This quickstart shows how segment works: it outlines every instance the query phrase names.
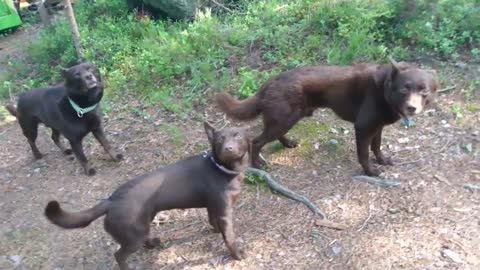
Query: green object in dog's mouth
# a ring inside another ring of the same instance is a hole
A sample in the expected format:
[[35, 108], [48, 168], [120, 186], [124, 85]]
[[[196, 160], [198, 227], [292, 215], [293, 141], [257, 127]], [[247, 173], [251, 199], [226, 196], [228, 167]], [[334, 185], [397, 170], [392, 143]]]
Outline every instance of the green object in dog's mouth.
[[403, 117], [402, 119], [405, 126], [407, 127], [411, 127], [415, 125], [415, 123], [412, 118], [411, 118], [407, 116], [408, 117]]

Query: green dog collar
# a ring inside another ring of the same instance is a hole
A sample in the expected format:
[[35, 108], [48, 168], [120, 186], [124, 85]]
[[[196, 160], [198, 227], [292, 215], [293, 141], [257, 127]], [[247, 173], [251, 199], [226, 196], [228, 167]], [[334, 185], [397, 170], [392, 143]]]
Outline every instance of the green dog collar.
[[80, 118], [82, 118], [84, 114], [92, 111], [97, 107], [98, 103], [95, 104], [86, 108], [82, 108], [75, 103], [72, 99], [68, 98], [69, 101], [74, 110], [77, 112], [77, 116]]

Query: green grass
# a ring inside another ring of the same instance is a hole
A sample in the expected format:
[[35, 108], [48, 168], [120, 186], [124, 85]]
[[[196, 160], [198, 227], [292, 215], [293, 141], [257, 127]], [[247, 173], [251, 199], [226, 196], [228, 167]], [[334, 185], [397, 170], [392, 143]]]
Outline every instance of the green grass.
[[[106, 82], [107, 99], [132, 94], [166, 110], [181, 114], [193, 110], [192, 102], [198, 100], [205, 102], [205, 94], [217, 91], [230, 91], [241, 97], [251, 96], [265, 80], [283, 70], [302, 65], [323, 63], [342, 64], [363, 61], [383, 62], [389, 54], [402, 60], [419, 51], [455, 60], [461, 53], [480, 60], [479, 42], [480, 38], [480, 9], [476, 0], [429, 0], [411, 1], [395, 0], [383, 1], [377, 0], [327, 1], [305, 0], [237, 0], [234, 11], [213, 14], [208, 10], [198, 14], [197, 18], [191, 22], [154, 21], [148, 18], [139, 18], [127, 12], [125, 0], [98, 0], [94, 2], [80, 1], [74, 6], [86, 58], [98, 65]], [[76, 58], [68, 23], [59, 19], [55, 24], [41, 30], [39, 37], [26, 46], [26, 57], [22, 59], [10, 59], [5, 72], [6, 82], [0, 85], [0, 99], [8, 96], [8, 85], [14, 93], [25, 89], [52, 84], [60, 80], [60, 67], [75, 64]]]

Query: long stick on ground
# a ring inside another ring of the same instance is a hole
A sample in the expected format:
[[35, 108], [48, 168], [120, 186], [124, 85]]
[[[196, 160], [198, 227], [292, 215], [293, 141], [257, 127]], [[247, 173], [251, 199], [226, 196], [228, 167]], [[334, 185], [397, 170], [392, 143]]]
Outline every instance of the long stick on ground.
[[306, 197], [298, 194], [283, 186], [273, 179], [271, 175], [265, 171], [254, 168], [248, 168], [245, 172], [258, 175], [262, 177], [265, 181], [268, 186], [274, 191], [291, 199], [302, 203], [308, 207], [313, 213], [317, 215], [322, 219], [326, 219], [326, 215], [313, 203]]
[[82, 50], [80, 40], [80, 35], [73, 10], [72, 5], [70, 0], [65, 0], [66, 5], [67, 7], [66, 12], [67, 10], [67, 15], [70, 25], [77, 54], [79, 61], [83, 61], [83, 57]]

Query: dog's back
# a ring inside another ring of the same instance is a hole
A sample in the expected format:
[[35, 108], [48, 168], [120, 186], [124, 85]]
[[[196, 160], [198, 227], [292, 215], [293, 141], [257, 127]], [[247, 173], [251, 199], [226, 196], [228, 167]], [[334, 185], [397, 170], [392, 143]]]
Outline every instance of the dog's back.
[[356, 112], [367, 92], [375, 90], [374, 82], [370, 76], [380, 67], [376, 65], [360, 64], [352, 66], [317, 66], [301, 67], [284, 72], [269, 79], [253, 97], [240, 101], [236, 100], [227, 93], [220, 93], [217, 97], [217, 102], [222, 110], [230, 116], [240, 120], [248, 120], [257, 116], [261, 113], [271, 115], [283, 115], [282, 111], [291, 111], [300, 110], [303, 116], [310, 116], [317, 107], [330, 107], [342, 118], [349, 121], [354, 121]]

